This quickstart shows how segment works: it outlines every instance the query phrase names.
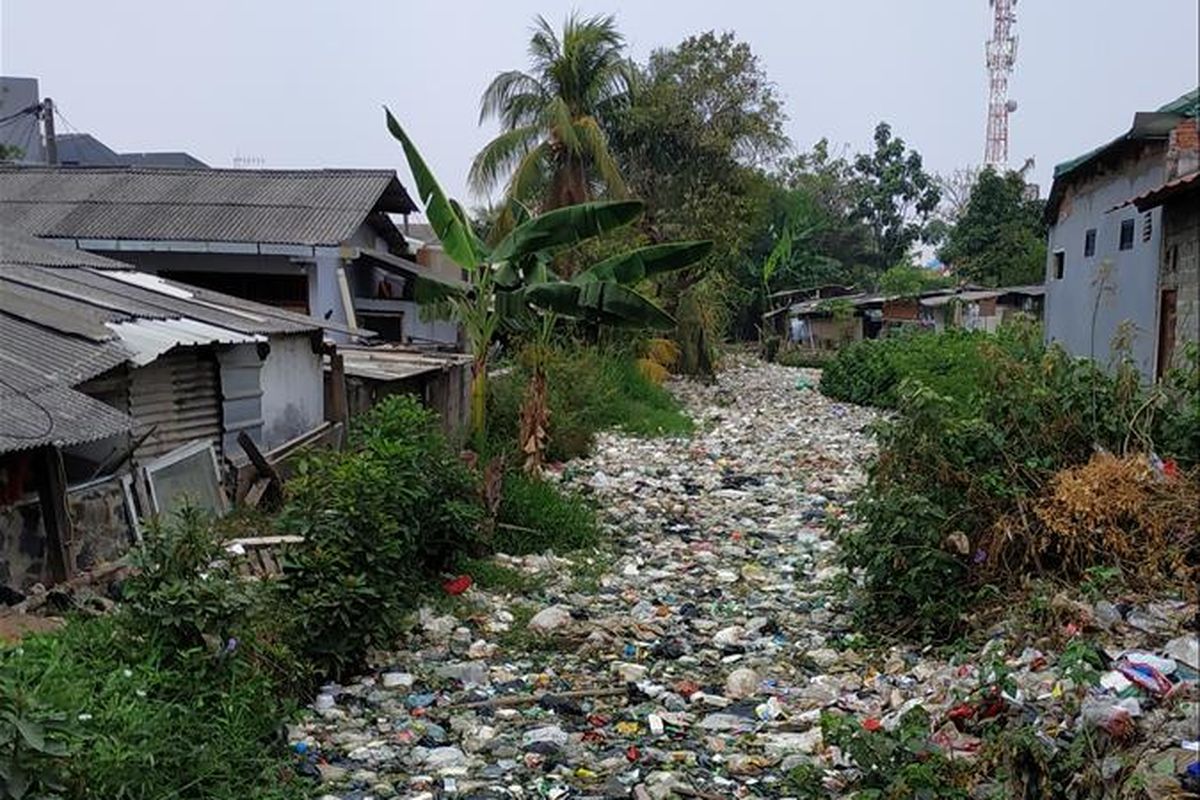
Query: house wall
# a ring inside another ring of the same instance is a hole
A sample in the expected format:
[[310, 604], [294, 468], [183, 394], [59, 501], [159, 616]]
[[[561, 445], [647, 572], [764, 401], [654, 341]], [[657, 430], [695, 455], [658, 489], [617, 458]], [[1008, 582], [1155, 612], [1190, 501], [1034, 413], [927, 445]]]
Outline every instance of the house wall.
[[1175, 344], [1171, 366], [1183, 366], [1186, 342], [1196, 342], [1200, 333], [1200, 196], [1193, 192], [1177, 201], [1169, 204], [1163, 209], [1163, 249], [1160, 270], [1161, 289], [1177, 289], [1176, 310]]
[[262, 445], [269, 450], [312, 429], [324, 422], [324, 382], [321, 353], [314, 351], [311, 337], [302, 334], [272, 336], [270, 340], [270, 353], [262, 364], [261, 374], [262, 434]]
[[[71, 551], [76, 571], [83, 571], [118, 558], [128, 550], [133, 540], [133, 528], [119, 479], [111, 478], [69, 489], [68, 505], [72, 522]], [[10, 505], [0, 507], [0, 584], [20, 590], [26, 590], [38, 582], [47, 583], [49, 576], [46, 561], [46, 542], [40, 506], [35, 494]]]
[[[1058, 211], [1058, 218], [1049, 231], [1044, 321], [1046, 341], [1059, 343], [1072, 355], [1094, 358], [1103, 365], [1113, 363], [1112, 342], [1124, 322], [1132, 323], [1132, 356], [1139, 371], [1147, 377], [1153, 376], [1157, 315], [1157, 271], [1162, 229], [1161, 210], [1150, 211], [1151, 237], [1143, 242], [1144, 216], [1131, 205], [1125, 205], [1129, 199], [1160, 184], [1164, 176], [1163, 157], [1165, 145], [1154, 142], [1117, 165], [1068, 186]], [[1118, 247], [1121, 223], [1128, 218], [1135, 222], [1133, 249], [1121, 252]], [[1097, 230], [1094, 256], [1084, 258], [1085, 231], [1093, 228]], [[1055, 278], [1055, 252], [1063, 252], [1065, 262], [1063, 279]]]

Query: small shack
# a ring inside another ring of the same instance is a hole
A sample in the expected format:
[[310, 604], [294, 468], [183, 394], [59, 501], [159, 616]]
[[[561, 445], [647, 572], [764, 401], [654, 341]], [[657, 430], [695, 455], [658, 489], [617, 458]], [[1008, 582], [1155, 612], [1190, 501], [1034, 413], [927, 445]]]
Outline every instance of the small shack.
[[448, 435], [456, 436], [465, 429], [469, 417], [472, 359], [470, 355], [427, 349], [391, 345], [369, 346], [340, 345], [335, 356], [326, 358], [326, 382], [327, 404], [334, 406], [337, 381], [334, 359], [338, 360], [345, 377], [346, 407], [351, 418], [368, 410], [383, 399], [393, 394], [408, 394], [416, 396], [426, 406], [438, 414]]
[[267, 450], [325, 424], [322, 366], [324, 323], [306, 316], [166, 280], [86, 251], [61, 247], [0, 226], [0, 584], [16, 588], [57, 581], [121, 554], [137, 533], [137, 519], [168, 509], [182, 491], [208, 498], [219, 507], [224, 501], [223, 480], [245, 457], [236, 443], [241, 436]]

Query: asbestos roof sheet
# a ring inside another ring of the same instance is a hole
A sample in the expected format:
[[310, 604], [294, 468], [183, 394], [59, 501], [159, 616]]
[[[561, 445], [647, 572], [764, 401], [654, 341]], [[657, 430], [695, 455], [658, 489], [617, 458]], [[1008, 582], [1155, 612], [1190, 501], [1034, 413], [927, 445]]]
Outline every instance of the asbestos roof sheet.
[[21, 393], [0, 385], [0, 453], [24, 450], [50, 444], [61, 446], [75, 445], [107, 438], [129, 431], [133, 426], [133, 420], [115, 409], [82, 393], [62, 385], [52, 385]]
[[335, 246], [346, 240], [374, 213], [409, 213], [417, 209], [393, 170], [273, 170], [0, 166], [0, 222], [38, 236], [132, 240], [178, 240]]

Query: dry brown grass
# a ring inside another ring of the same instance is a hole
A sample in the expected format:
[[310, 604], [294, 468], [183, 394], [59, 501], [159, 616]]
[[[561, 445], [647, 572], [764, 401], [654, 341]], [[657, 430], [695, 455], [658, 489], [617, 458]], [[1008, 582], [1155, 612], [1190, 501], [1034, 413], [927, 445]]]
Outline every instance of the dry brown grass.
[[1088, 568], [1103, 565], [1120, 567], [1126, 580], [1146, 584], [1171, 583], [1188, 585], [1200, 576], [1197, 566], [1197, 510], [1200, 506], [1200, 470], [1167, 478], [1154, 469], [1145, 455], [1117, 456], [1100, 452], [1085, 464], [1058, 472], [1042, 496], [1027, 506], [1029, 512], [1017, 518], [1010, 515], [994, 528], [989, 546], [992, 563], [1010, 571], [1016, 569], [1071, 578], [1081, 578]]

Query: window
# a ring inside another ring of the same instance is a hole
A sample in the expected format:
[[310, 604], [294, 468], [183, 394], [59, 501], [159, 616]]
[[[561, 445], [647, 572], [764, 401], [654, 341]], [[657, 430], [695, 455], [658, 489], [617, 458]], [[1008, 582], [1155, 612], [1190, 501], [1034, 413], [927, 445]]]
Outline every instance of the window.
[[1133, 249], [1135, 226], [1135, 222], [1132, 218], [1121, 221], [1119, 244], [1119, 250], [1124, 251]]
[[1054, 278], [1057, 280], [1062, 280], [1064, 276], [1065, 264], [1065, 252], [1060, 250], [1053, 253], [1053, 262]]
[[1153, 229], [1152, 224], [1152, 213], [1146, 213], [1143, 217], [1142, 238], [1142, 242], [1145, 243], [1151, 241]]
[[1084, 251], [1083, 255], [1086, 259], [1094, 256], [1095, 252], [1096, 234], [1097, 232], [1095, 228], [1087, 230], [1085, 234]]

